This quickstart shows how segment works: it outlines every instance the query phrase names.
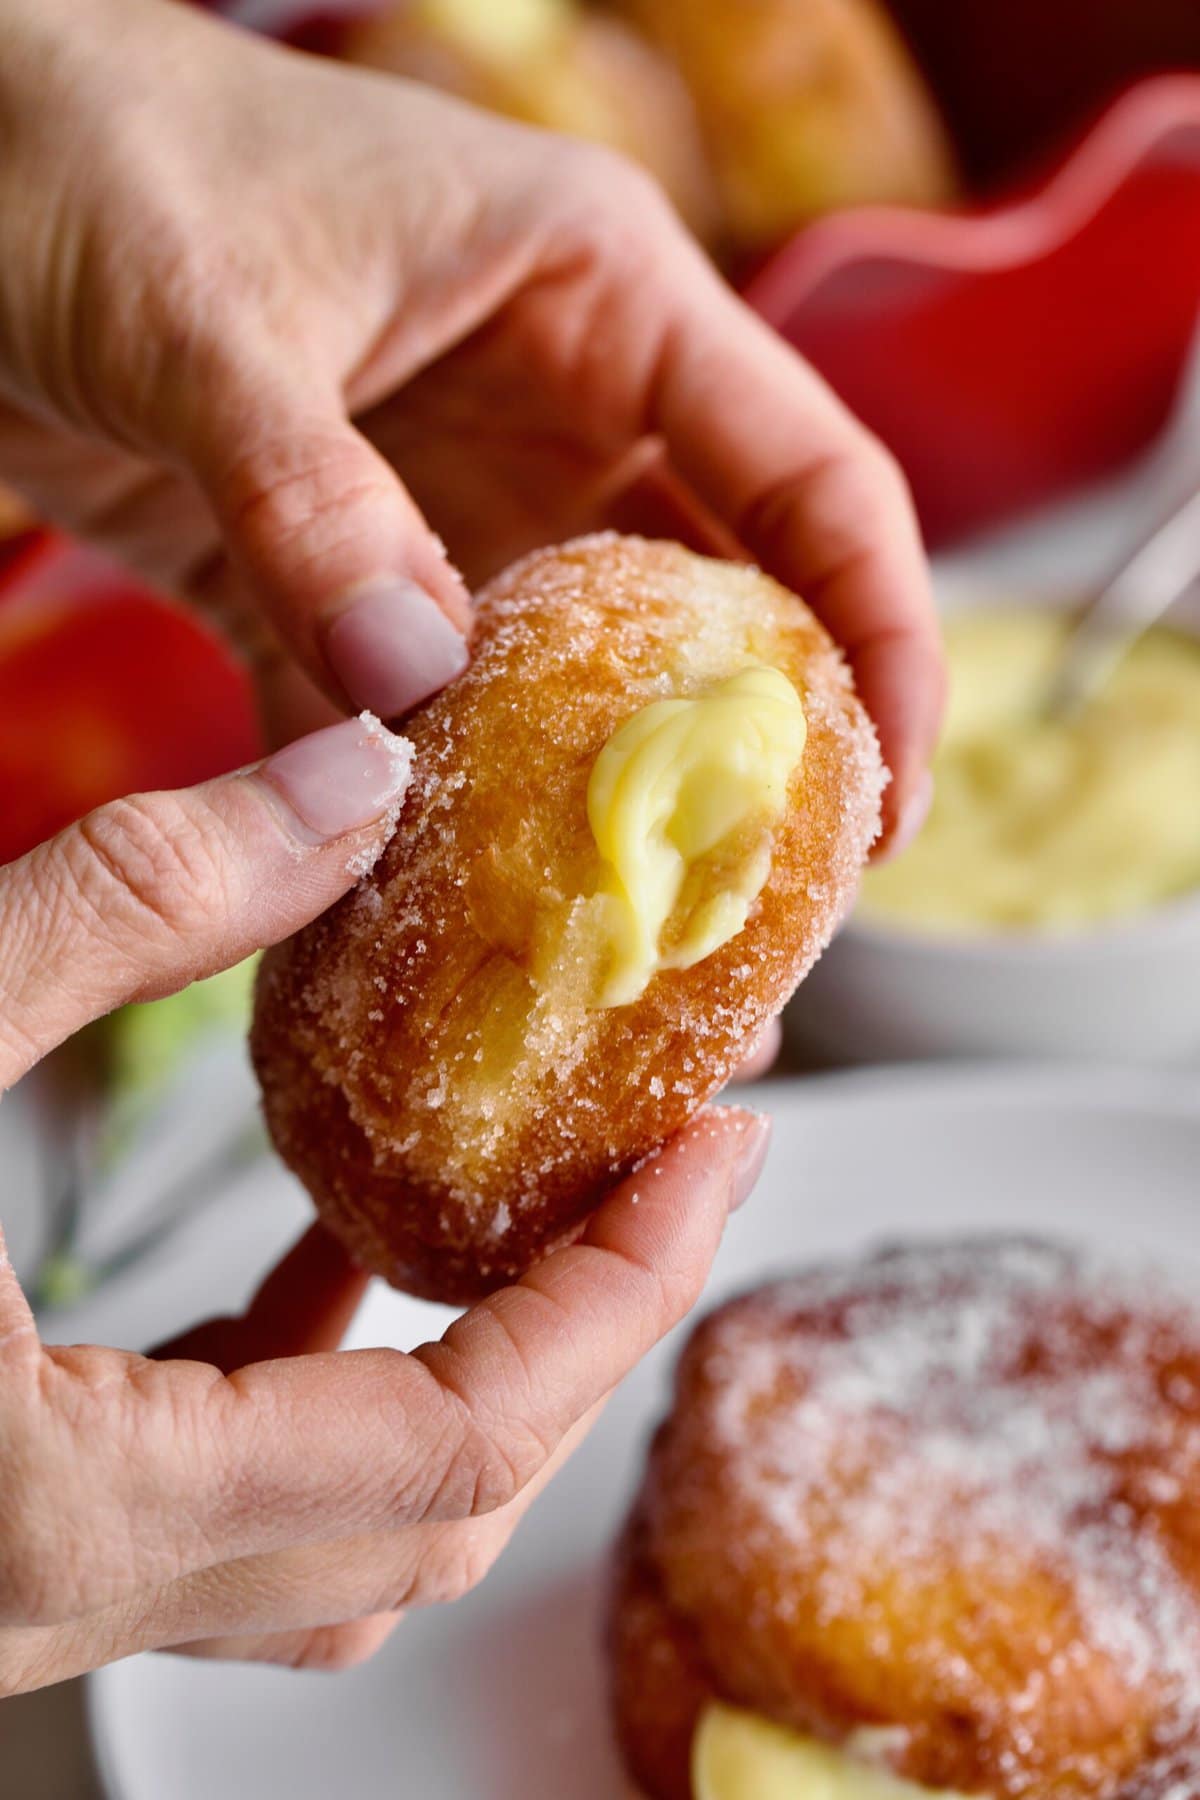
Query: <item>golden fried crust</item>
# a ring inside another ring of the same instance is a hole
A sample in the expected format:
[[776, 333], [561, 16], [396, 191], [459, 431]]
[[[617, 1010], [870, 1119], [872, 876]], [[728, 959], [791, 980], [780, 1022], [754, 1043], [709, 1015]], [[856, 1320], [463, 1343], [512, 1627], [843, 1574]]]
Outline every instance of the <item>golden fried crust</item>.
[[714, 1695], [690, 1629], [668, 1609], [653, 1563], [647, 1554], [645, 1521], [636, 1513], [625, 1529], [617, 1551], [615, 1580], [609, 1618], [609, 1642], [613, 1708], [621, 1750], [630, 1773], [642, 1792], [656, 1800], [691, 1800], [690, 1764], [692, 1740], [702, 1711]]
[[[468, 673], [405, 724], [415, 749], [414, 776], [394, 838], [370, 878], [328, 914], [264, 960], [251, 1043], [273, 1141], [353, 1253], [397, 1285], [438, 1299], [468, 1300], [512, 1278], [577, 1230], [603, 1191], [680, 1128], [721, 1085], [815, 959], [849, 905], [877, 823], [881, 772], [874, 735], [830, 639], [803, 605], [756, 570], [694, 557], [676, 545], [605, 536], [530, 556], [492, 584], [481, 597], [474, 659]], [[803, 694], [809, 737], [773, 839], [771, 873], [743, 931], [693, 968], [659, 973], [636, 1003], [598, 1010], [569, 936], [579, 897], [595, 890], [599, 867], [586, 816], [586, 787], [596, 755], [617, 726], [651, 700], [701, 691], [753, 660], [778, 666]]]
[[894, 1771], [927, 1787], [1051, 1800], [1183, 1800], [1200, 1789], [1200, 1317], [1151, 1278], [1102, 1271], [1053, 1246], [987, 1242], [911, 1250], [812, 1274], [746, 1296], [709, 1318], [694, 1335], [680, 1364], [674, 1410], [658, 1437], [618, 1564], [611, 1634], [617, 1728], [629, 1765], [652, 1800], [687, 1800], [685, 1735], [709, 1695], [838, 1743], [863, 1726], [890, 1730]]

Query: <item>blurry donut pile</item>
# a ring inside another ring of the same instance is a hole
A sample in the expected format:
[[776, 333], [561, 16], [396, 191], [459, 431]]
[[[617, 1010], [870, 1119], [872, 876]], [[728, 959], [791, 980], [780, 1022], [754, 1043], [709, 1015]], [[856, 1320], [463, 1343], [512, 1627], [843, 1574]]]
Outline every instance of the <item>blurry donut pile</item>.
[[602, 6], [575, 0], [405, 0], [337, 29], [327, 44], [340, 58], [434, 85], [514, 118], [610, 145], [638, 159], [657, 177], [687, 222], [720, 258], [735, 261], [768, 251], [809, 219], [835, 208], [870, 202], [937, 204], [955, 192], [954, 162], [946, 133], [920, 73], [886, 11], [872, 0], [701, 0], [617, 0]]

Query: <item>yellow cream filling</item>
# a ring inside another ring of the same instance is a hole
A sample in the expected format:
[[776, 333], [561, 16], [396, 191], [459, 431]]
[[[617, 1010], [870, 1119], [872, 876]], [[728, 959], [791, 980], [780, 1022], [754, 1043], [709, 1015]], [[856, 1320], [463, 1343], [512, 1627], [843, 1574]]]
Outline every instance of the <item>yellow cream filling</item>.
[[771, 869], [771, 829], [784, 810], [789, 780], [800, 763], [807, 735], [802, 701], [790, 681], [777, 669], [755, 664], [694, 697], [653, 702], [629, 718], [604, 745], [592, 769], [587, 796], [588, 821], [603, 865], [598, 918], [604, 974], [598, 1004], [613, 1007], [635, 1001], [658, 971], [692, 967], [741, 931]]
[[933, 1800], [963, 1800], [947, 1790], [933, 1790], [901, 1779], [866, 1758], [791, 1731], [750, 1712], [713, 1702], [703, 1712], [692, 1745], [692, 1785], [696, 1800]]
[[927, 826], [905, 855], [866, 874], [861, 915], [933, 929], [1067, 930], [1130, 915], [1200, 887], [1200, 644], [1180, 633], [1154, 629], [1131, 650], [1103, 690], [1077, 717], [1047, 718], [1041, 707], [1064, 641], [1065, 622], [1049, 610], [968, 614], [950, 621], [947, 632], [952, 704], [935, 766], [935, 799]]

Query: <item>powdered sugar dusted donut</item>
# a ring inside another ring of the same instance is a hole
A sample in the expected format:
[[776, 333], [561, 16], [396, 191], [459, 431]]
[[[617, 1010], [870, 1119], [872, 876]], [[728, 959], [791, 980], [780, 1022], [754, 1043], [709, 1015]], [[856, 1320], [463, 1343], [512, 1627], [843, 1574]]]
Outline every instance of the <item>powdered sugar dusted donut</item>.
[[617, 1726], [630, 1767], [650, 1800], [725, 1800], [722, 1779], [696, 1776], [706, 1729], [726, 1771], [757, 1746], [755, 1721], [769, 1721], [764, 1756], [824, 1759], [822, 1769], [859, 1767], [868, 1793], [871, 1765], [935, 1792], [1105, 1800], [1184, 1800], [1200, 1792], [1200, 1309], [1143, 1272], [1115, 1271], [1057, 1246], [989, 1241], [909, 1249], [815, 1271], [744, 1296], [701, 1323], [680, 1361], [673, 1413], [660, 1431], [621, 1551], [612, 1620]]
[[394, 837], [367, 882], [264, 962], [252, 1039], [268, 1123], [279, 1152], [307, 1185], [327, 1222], [366, 1265], [416, 1293], [464, 1301], [512, 1278], [576, 1231], [604, 1189], [678, 1130], [720, 1086], [823, 948], [850, 903], [877, 822], [882, 775], [875, 738], [838, 651], [804, 604], [755, 569], [697, 558], [676, 545], [607, 536], [532, 554], [481, 595], [473, 662], [463, 677], [405, 722], [415, 770]]

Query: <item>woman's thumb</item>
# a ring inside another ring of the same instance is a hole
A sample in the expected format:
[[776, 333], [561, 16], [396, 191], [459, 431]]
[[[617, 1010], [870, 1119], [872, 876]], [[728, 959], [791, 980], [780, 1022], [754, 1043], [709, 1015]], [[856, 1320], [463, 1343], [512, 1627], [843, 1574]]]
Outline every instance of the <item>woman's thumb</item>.
[[333, 904], [374, 861], [391, 833], [409, 783], [411, 746], [366, 716], [339, 723], [297, 741], [256, 766], [188, 790], [141, 795], [103, 807], [0, 872], [0, 1091], [80, 1027], [126, 1001], [152, 999], [236, 963], [252, 952], [291, 934]]

